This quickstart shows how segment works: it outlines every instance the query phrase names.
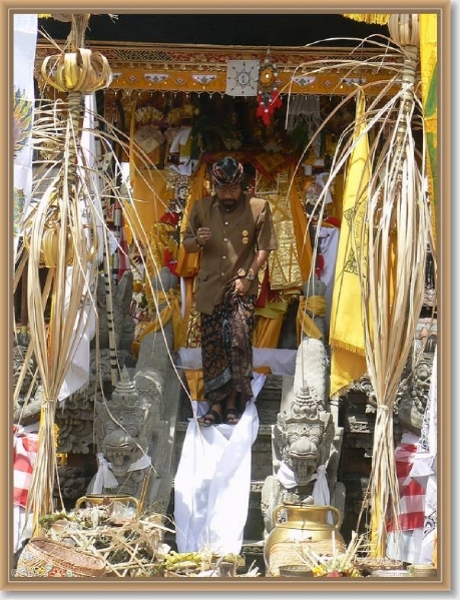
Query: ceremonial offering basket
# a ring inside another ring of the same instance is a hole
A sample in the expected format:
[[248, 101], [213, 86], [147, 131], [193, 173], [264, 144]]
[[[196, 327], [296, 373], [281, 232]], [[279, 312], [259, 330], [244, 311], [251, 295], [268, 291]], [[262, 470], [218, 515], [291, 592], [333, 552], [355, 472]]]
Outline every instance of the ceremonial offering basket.
[[18, 560], [16, 572], [16, 577], [47, 577], [51, 578], [70, 577], [103, 577], [106, 573], [104, 561], [84, 551], [72, 547], [67, 544], [50, 540], [50, 539], [37, 537], [30, 540], [24, 548]]

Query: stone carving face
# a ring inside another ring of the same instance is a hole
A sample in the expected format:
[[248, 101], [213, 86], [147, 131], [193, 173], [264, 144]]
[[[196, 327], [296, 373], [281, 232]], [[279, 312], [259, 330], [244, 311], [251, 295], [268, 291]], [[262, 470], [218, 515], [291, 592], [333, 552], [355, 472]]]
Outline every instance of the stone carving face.
[[275, 429], [275, 439], [280, 449], [281, 458], [294, 473], [298, 485], [303, 486], [309, 483], [320, 465], [326, 464], [329, 456], [334, 433], [334, 426], [331, 414], [318, 408], [319, 403], [312, 394], [300, 391], [289, 408], [285, 412], [278, 415], [277, 423]]
[[301, 424], [291, 423], [286, 425], [285, 430], [286, 445], [283, 450], [283, 457], [286, 463], [294, 471], [298, 485], [306, 485], [315, 473], [317, 468], [320, 454], [319, 447], [324, 436], [324, 424], [320, 422], [309, 424]]
[[131, 464], [136, 461], [140, 457], [142, 449], [139, 447], [139, 443], [128, 433], [120, 429], [118, 429], [109, 433], [103, 440], [103, 451], [106, 457], [107, 461], [111, 463], [112, 467], [112, 471], [116, 477], [122, 477], [126, 475]]
[[397, 410], [400, 421], [404, 429], [410, 431], [416, 435], [420, 435], [424, 415], [430, 391], [430, 386], [434, 355], [430, 353], [423, 353], [420, 357], [415, 366], [410, 365], [409, 377], [400, 385], [398, 392]]

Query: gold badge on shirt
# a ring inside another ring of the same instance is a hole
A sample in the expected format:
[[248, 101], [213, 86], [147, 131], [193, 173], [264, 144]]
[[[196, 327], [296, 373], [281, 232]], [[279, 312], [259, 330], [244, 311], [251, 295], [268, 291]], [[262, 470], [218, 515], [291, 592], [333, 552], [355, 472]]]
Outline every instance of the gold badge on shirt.
[[248, 244], [249, 242], [249, 237], [248, 239], [249, 233], [249, 231], [245, 229], [242, 232], [242, 243], [244, 244]]

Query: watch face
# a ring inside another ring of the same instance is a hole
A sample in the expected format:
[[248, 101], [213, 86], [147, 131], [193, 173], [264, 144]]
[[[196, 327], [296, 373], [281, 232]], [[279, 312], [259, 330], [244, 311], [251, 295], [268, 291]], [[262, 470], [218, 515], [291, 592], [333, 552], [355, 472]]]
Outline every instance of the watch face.
[[251, 281], [252, 281], [256, 278], [255, 277], [254, 273], [248, 273], [246, 276], [247, 279]]

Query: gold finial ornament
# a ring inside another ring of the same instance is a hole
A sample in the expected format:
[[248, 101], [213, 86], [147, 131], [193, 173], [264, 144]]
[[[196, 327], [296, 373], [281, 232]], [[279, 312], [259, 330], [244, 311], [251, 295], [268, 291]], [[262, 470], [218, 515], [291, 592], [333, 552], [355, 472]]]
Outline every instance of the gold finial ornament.
[[418, 48], [420, 40], [419, 23], [419, 14], [398, 14], [391, 14], [388, 24], [388, 28], [392, 39], [401, 46], [414, 46]]
[[112, 72], [105, 56], [98, 52], [93, 53], [90, 49], [82, 48], [77, 48], [75, 52], [64, 52], [57, 56], [55, 55], [49, 56], [44, 59], [41, 69], [41, 73], [46, 83], [47, 83], [59, 91], [64, 92], [72, 92], [76, 91], [87, 94], [90, 94], [98, 90], [109, 86], [112, 81]]

